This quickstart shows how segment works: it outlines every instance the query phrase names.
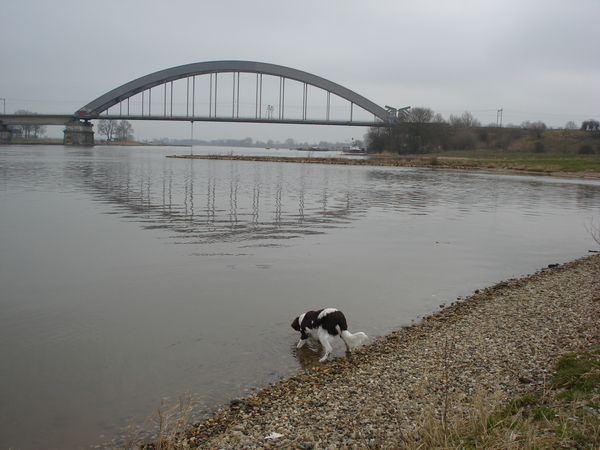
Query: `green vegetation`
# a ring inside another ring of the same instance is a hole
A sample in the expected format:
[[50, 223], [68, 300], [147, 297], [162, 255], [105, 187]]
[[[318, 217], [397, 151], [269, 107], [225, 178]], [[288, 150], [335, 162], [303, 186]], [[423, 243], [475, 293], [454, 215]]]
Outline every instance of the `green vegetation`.
[[554, 386], [562, 391], [556, 396], [560, 400], [565, 400], [571, 402], [581, 400], [590, 400], [585, 404], [590, 407], [600, 411], [600, 348], [590, 352], [569, 353], [565, 355], [559, 360], [554, 378]]
[[539, 153], [510, 153], [494, 151], [448, 151], [444, 152], [432, 153], [438, 160], [438, 164], [453, 166], [470, 166], [480, 168], [522, 170], [551, 173], [556, 172], [585, 172], [600, 173], [600, 156], [587, 154]]

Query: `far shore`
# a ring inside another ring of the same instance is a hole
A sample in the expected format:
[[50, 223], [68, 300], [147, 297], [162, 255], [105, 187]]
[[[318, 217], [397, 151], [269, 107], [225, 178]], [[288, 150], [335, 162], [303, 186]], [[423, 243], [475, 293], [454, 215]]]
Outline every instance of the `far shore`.
[[[305, 151], [306, 156], [264, 156], [236, 155], [234, 149], [224, 145], [221, 153], [202, 155], [170, 155], [169, 158], [228, 160], [274, 162], [351, 165], [359, 165], [401, 167], [418, 167], [436, 169], [482, 170], [508, 173], [512, 172], [575, 178], [600, 179], [600, 155], [584, 155], [568, 153], [533, 153], [490, 151], [443, 151], [418, 155], [380, 154], [366, 154], [364, 158], [341, 157], [329, 157], [316, 152]], [[62, 139], [14, 139], [7, 145], [64, 145]], [[97, 140], [94, 146], [163, 146], [156, 144], [131, 141], [118, 142]], [[165, 145], [171, 147], [190, 148], [185, 145]]]
[[485, 170], [497, 172], [512, 172], [569, 177], [600, 179], [600, 170], [593, 169], [569, 170], [560, 170], [562, 166], [558, 165], [550, 165], [541, 163], [537, 165], [519, 165], [506, 160], [497, 161], [492, 158], [483, 157], [477, 160], [467, 157], [443, 156], [443, 154], [427, 155], [389, 155], [371, 154], [366, 158], [323, 157], [309, 154], [303, 157], [283, 156], [257, 156], [226, 154], [215, 154], [213, 155], [176, 155], [166, 156], [170, 158], [194, 159], [229, 160], [273, 162], [302, 163], [348, 165], [356, 165], [445, 169], [480, 170]]

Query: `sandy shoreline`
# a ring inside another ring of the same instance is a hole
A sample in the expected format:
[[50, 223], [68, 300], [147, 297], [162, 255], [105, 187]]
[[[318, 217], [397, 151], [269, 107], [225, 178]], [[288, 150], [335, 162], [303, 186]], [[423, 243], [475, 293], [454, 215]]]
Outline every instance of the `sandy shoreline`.
[[366, 448], [365, 443], [399, 444], [405, 436], [413, 436], [428, 413], [439, 417], [445, 410], [448, 414], [465, 415], [472, 406], [474, 397], [483, 395], [501, 403], [512, 396], [535, 391], [543, 386], [557, 358], [565, 352], [600, 344], [598, 321], [600, 314], [600, 254], [592, 255], [521, 278], [508, 280], [478, 292], [425, 318], [419, 323], [400, 329], [345, 357], [306, 369], [296, 376], [268, 386], [250, 397], [231, 401], [229, 405], [216, 411], [213, 416], [191, 427], [179, 443], [183, 448], [219, 449], [282, 448], [314, 449], [345, 448]]
[[[496, 173], [507, 173], [529, 175], [589, 179], [596, 180], [600, 179], [600, 173], [591, 171], [569, 172], [554, 170], [542, 169], [538, 170], [519, 168], [498, 167], [493, 164], [488, 164], [464, 162], [465, 158], [419, 155], [421, 156], [408, 155], [404, 158], [397, 158], [373, 154], [369, 158], [361, 159], [356, 159], [336, 157], [313, 157], [238, 155], [228, 154], [230, 155], [213, 154], [215, 155], [168, 155], [167, 158], [184, 159], [233, 160], [244, 161], [279, 162], [294, 163], [350, 165], [358, 165], [380, 167], [396, 167], [478, 171]], [[452, 161], [463, 161], [463, 165]]]

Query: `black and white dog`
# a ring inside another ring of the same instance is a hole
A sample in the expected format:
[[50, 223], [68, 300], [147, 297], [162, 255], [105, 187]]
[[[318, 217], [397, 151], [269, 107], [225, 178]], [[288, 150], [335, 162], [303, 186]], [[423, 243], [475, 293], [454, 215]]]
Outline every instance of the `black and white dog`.
[[306, 343], [309, 338], [318, 339], [325, 349], [325, 354], [318, 362], [323, 362], [327, 360], [332, 351], [332, 347], [329, 338], [340, 335], [344, 342], [348, 351], [355, 349], [365, 341], [368, 337], [365, 333], [361, 332], [353, 334], [347, 331], [347, 323], [344, 314], [340, 311], [334, 308], [327, 308], [316, 311], [309, 311], [296, 318], [291, 325], [294, 330], [301, 332], [301, 338], [297, 345], [297, 349], [301, 347]]

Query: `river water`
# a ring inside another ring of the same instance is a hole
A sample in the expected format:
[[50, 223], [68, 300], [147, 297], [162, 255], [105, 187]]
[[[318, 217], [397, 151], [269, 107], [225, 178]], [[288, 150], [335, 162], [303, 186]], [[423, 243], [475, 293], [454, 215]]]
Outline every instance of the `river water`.
[[[197, 398], [197, 415], [316, 362], [318, 347], [298, 353], [294, 347], [299, 336], [289, 327], [294, 317], [310, 309], [336, 307], [346, 312], [351, 332], [362, 331], [375, 338], [407, 324], [476, 289], [586, 255], [596, 245], [584, 226], [600, 214], [600, 181], [446, 170], [234, 161], [170, 159], [165, 155], [197, 153], [297, 155], [297, 151], [217, 148], [10, 146], [0, 148], [0, 449], [86, 448], [120, 438], [131, 419], [138, 425], [167, 398], [175, 400], [186, 391]], [[344, 357], [341, 340], [335, 348], [334, 357]]]

